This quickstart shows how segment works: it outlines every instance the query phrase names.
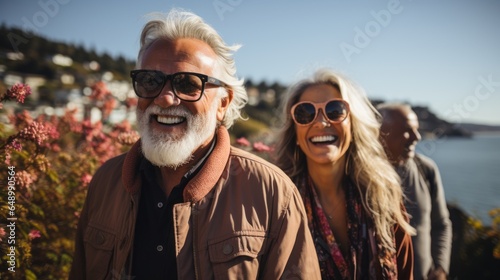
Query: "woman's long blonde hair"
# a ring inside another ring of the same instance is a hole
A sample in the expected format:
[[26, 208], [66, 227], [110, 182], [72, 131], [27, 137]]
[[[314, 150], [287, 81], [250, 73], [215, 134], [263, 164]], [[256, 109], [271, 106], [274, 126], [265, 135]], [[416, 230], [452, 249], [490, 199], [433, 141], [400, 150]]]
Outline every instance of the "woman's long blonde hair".
[[414, 234], [415, 230], [407, 222], [408, 217], [402, 209], [404, 199], [399, 177], [390, 163], [379, 140], [379, 130], [380, 124], [377, 118], [378, 114], [368, 99], [363, 89], [347, 78], [328, 69], [319, 69], [312, 78], [303, 80], [292, 86], [282, 100], [282, 114], [281, 119], [284, 123], [277, 137], [276, 148], [276, 164], [288, 174], [294, 182], [307, 170], [305, 155], [297, 145], [295, 126], [290, 114], [291, 107], [298, 102], [302, 94], [308, 87], [318, 84], [329, 84], [339, 89], [343, 99], [349, 103], [352, 134], [352, 141], [347, 153], [349, 173], [345, 176], [349, 176], [357, 187], [361, 196], [362, 204], [374, 223], [376, 232], [383, 246], [387, 249], [394, 251], [393, 236], [393, 227], [397, 222], [408, 234]]

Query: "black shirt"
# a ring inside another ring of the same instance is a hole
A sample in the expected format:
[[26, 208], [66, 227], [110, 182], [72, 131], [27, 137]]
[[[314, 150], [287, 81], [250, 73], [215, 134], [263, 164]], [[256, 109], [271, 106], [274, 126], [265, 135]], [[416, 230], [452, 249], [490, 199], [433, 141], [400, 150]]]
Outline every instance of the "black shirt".
[[173, 205], [183, 202], [183, 191], [188, 182], [198, 172], [215, 145], [214, 140], [211, 147], [205, 156], [184, 176], [179, 184], [173, 188], [168, 198], [163, 190], [155, 180], [156, 176], [155, 172], [158, 168], [145, 159], [141, 162], [140, 171], [142, 174], [142, 183], [140, 200], [135, 229], [135, 234], [133, 247], [132, 268], [132, 276], [135, 280], [150, 279], [177, 279], [177, 271], [175, 253], [175, 241], [173, 223]]

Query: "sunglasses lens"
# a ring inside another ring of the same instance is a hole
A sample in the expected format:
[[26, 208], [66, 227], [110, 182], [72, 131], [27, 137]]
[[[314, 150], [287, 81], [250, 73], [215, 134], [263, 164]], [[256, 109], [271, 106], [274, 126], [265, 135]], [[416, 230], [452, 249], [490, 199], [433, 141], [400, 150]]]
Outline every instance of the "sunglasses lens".
[[192, 74], [182, 73], [180, 74], [176, 74], [173, 78], [173, 87], [176, 93], [181, 99], [186, 100], [198, 100], [200, 96], [203, 91], [204, 84], [201, 78]]
[[150, 72], [139, 72], [135, 75], [134, 80], [134, 87], [137, 93], [140, 97], [147, 98], [155, 97], [163, 86], [164, 82], [164, 77], [160, 74], [151, 70]]
[[295, 107], [293, 114], [296, 122], [302, 124], [307, 124], [311, 122], [315, 119], [316, 114], [316, 110], [314, 105], [310, 103], [301, 103]]
[[325, 107], [325, 113], [329, 120], [333, 122], [340, 122], [344, 120], [347, 117], [348, 111], [346, 104], [340, 101], [335, 101], [335, 100], [327, 103]]

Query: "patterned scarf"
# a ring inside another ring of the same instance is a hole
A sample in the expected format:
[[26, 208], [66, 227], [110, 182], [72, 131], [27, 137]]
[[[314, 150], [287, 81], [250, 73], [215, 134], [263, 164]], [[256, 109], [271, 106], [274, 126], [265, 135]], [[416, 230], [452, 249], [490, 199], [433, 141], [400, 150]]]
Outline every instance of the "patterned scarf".
[[378, 244], [372, 222], [367, 216], [362, 206], [360, 197], [356, 187], [353, 184], [350, 179], [346, 179], [343, 184], [346, 197], [347, 223], [348, 233], [350, 244], [348, 255], [344, 255], [341, 250], [334, 237], [328, 221], [326, 213], [324, 212], [315, 190], [314, 185], [310, 176], [303, 176], [296, 182], [300, 190], [306, 210], [309, 225], [317, 252], [323, 279], [397, 279], [397, 263], [395, 253], [388, 251]]

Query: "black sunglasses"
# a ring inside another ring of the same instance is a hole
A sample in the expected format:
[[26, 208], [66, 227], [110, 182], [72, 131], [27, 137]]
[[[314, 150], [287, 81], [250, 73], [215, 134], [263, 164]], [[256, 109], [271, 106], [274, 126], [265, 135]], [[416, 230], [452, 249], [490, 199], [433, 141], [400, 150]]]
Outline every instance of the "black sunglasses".
[[349, 111], [349, 104], [345, 101], [341, 99], [334, 99], [321, 103], [316, 103], [308, 101], [300, 102], [291, 107], [291, 114], [294, 121], [297, 125], [305, 126], [311, 124], [316, 118], [320, 109], [321, 109], [325, 117], [332, 123], [339, 123], [343, 121], [348, 117]]
[[207, 83], [217, 86], [226, 86], [225, 83], [217, 79], [203, 74], [190, 72], [180, 72], [169, 75], [157, 70], [132, 70], [130, 73], [132, 80], [134, 90], [137, 95], [142, 98], [153, 99], [160, 95], [160, 94], [168, 80], [170, 80], [172, 90], [176, 97], [183, 101], [194, 102], [200, 100], [204, 92], [206, 82]]

